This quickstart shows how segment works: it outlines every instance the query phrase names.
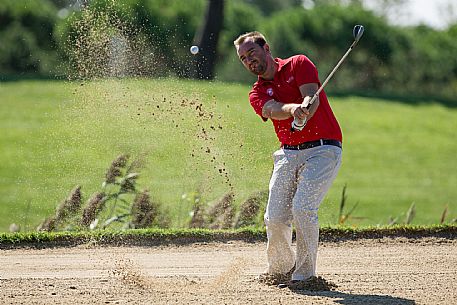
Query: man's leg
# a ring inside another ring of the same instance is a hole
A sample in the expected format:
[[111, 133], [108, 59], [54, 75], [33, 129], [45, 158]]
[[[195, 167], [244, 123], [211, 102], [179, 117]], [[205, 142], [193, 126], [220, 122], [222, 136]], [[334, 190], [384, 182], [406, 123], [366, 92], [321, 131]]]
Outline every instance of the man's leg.
[[301, 157], [304, 158], [303, 168], [300, 170], [299, 175], [297, 189], [293, 202], [293, 215], [296, 228], [296, 238], [297, 242], [296, 257], [296, 269], [292, 276], [292, 280], [303, 280], [316, 275], [316, 263], [319, 234], [318, 213], [319, 206], [330, 187], [338, 172], [341, 162], [341, 149], [334, 146], [321, 146], [306, 151]]
[[274, 153], [274, 167], [269, 187], [269, 197], [264, 218], [266, 226], [268, 242], [267, 247], [268, 268], [267, 272], [270, 274], [284, 274], [291, 270], [295, 263], [294, 253], [291, 247], [292, 237], [292, 201], [296, 188], [296, 172], [293, 165], [294, 157], [280, 149]]

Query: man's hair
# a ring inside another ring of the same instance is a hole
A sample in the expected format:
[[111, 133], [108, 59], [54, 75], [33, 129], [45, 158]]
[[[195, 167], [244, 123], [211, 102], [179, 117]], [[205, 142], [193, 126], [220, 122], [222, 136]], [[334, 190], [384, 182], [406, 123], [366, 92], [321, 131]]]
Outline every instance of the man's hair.
[[253, 31], [241, 35], [233, 42], [236, 48], [247, 40], [251, 40], [255, 43], [262, 47], [267, 43], [265, 38], [264, 35], [257, 31]]

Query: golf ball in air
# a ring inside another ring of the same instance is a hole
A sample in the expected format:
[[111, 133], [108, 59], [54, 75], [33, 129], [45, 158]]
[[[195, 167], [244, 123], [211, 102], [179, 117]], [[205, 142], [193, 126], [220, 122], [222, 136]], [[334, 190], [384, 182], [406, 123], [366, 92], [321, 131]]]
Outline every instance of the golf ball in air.
[[193, 45], [193, 46], [190, 47], [190, 50], [191, 54], [196, 55], [199, 51], [199, 50], [198, 46]]

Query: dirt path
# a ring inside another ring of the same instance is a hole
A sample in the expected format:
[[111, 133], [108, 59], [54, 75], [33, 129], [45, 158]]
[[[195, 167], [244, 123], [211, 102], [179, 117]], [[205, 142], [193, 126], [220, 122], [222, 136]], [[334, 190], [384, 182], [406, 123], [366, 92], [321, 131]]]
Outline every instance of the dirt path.
[[319, 249], [318, 274], [340, 286], [335, 291], [314, 293], [304, 291], [298, 292], [260, 284], [254, 278], [265, 266], [265, 244], [236, 242], [202, 244], [182, 246], [144, 247], [107, 247], [81, 246], [72, 248], [0, 250], [0, 304], [434, 304], [456, 304], [457, 296], [457, 240], [431, 238], [415, 239], [397, 238], [393, 239], [348, 241], [339, 243], [322, 243]]

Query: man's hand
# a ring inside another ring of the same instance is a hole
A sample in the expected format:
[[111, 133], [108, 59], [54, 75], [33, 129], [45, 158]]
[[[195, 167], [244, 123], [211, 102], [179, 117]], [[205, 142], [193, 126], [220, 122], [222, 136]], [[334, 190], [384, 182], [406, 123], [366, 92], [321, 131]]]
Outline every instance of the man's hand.
[[297, 104], [292, 106], [294, 107], [291, 107], [291, 115], [295, 118], [300, 121], [303, 121], [310, 113], [308, 109], [309, 108], [304, 107], [304, 105], [308, 105], [308, 103], [311, 99], [311, 97], [310, 96], [306, 96], [304, 99], [302, 104]]
[[294, 105], [291, 109], [291, 114], [293, 118], [294, 116], [294, 121], [292, 127], [295, 130], [301, 130], [304, 128], [306, 120], [310, 114], [309, 109], [305, 106], [309, 106], [309, 102], [312, 98], [310, 96], [306, 96], [304, 99], [302, 104], [298, 105]]
[[[303, 122], [305, 119], [309, 119], [311, 115], [312, 111], [303, 106], [303, 104], [295, 104], [291, 103], [285, 104], [278, 102], [273, 99], [264, 104], [262, 111], [262, 117], [267, 118], [278, 120], [283, 120], [291, 118], [291, 117], [295, 119]], [[312, 98], [308, 96], [304, 98], [304, 101], [308, 101]]]

